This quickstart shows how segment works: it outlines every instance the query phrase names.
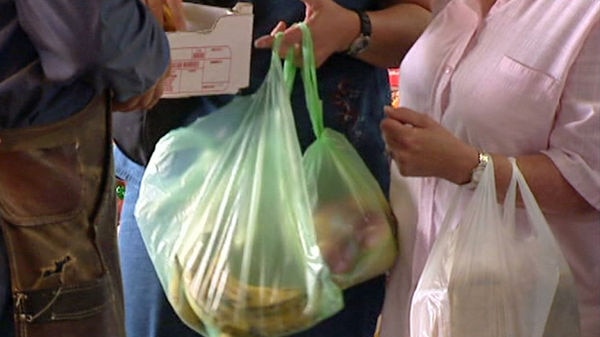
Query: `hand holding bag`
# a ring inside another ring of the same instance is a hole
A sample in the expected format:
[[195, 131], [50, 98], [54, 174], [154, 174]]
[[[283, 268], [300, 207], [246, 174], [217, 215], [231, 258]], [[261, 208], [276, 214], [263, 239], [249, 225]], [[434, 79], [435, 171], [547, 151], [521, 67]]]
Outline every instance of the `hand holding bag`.
[[[450, 206], [440, 234], [433, 247], [413, 297], [411, 311], [411, 337], [538, 337], [579, 336], [579, 320], [574, 282], [568, 266], [556, 241], [542, 213], [517, 166], [515, 160], [511, 158], [513, 173], [503, 208], [497, 203], [493, 162], [488, 163], [480, 182], [457, 225], [453, 226], [459, 205], [456, 201]], [[525, 209], [516, 210], [517, 189], [525, 205]]]

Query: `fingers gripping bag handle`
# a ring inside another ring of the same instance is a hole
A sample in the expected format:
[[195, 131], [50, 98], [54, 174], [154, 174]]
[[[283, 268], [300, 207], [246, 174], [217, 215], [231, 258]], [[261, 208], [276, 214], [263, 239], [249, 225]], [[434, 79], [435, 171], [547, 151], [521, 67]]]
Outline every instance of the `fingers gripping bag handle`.
[[167, 297], [177, 313], [191, 328], [208, 337], [248, 337], [259, 336], [278, 337], [306, 329], [338, 312], [343, 306], [341, 289], [331, 281], [328, 268], [318, 250], [311, 207], [301, 162], [301, 153], [281, 62], [277, 53], [273, 51], [269, 70], [261, 87], [253, 95], [237, 96], [227, 105], [187, 126], [171, 131], [158, 142], [143, 178], [136, 214], [143, 238]]
[[344, 135], [324, 125], [323, 105], [319, 95], [313, 41], [308, 27], [303, 23], [299, 23], [303, 38], [302, 48], [303, 62], [301, 72], [306, 102], [316, 140], [307, 148], [302, 160], [312, 202], [318, 243], [324, 258], [331, 270], [334, 281], [344, 288], [352, 286], [384, 273], [393, 265], [397, 254], [397, 246], [395, 236], [395, 223], [388, 203], [381, 187], [354, 147]]

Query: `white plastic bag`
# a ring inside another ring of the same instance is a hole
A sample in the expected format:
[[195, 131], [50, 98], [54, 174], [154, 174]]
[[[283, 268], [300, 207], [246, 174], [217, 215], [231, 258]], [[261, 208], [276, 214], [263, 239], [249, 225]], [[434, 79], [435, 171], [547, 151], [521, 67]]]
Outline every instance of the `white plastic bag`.
[[[433, 247], [412, 299], [411, 316], [411, 337], [538, 337], [579, 336], [579, 318], [573, 278], [560, 249], [542, 213], [512, 157], [513, 173], [503, 208], [497, 201], [493, 165], [491, 161], [487, 166], [481, 181], [456, 226], [452, 226], [459, 205], [455, 202], [449, 209], [440, 234]], [[525, 206], [525, 210], [515, 209], [517, 186]]]

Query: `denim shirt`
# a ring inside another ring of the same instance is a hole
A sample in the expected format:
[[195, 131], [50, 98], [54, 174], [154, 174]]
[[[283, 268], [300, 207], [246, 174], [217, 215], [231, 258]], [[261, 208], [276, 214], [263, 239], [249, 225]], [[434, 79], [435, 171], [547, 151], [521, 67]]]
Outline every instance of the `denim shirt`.
[[[122, 101], [144, 92], [152, 86], [165, 70], [169, 62], [168, 44], [160, 26], [141, 2], [129, 0], [80, 1], [62, 0], [0, 0], [0, 129], [33, 126], [55, 122], [69, 116], [83, 108], [95, 94], [110, 89], [117, 99]], [[10, 307], [9, 270], [5, 255], [4, 243], [0, 234], [0, 336], [10, 336], [12, 332]]]
[[50, 123], [64, 118], [81, 109], [96, 94], [110, 89], [118, 100], [122, 101], [145, 92], [165, 70], [169, 59], [168, 44], [160, 26], [141, 2], [128, 0], [97, 0], [84, 2], [65, 0], [0, 0], [0, 128], [16, 128]]

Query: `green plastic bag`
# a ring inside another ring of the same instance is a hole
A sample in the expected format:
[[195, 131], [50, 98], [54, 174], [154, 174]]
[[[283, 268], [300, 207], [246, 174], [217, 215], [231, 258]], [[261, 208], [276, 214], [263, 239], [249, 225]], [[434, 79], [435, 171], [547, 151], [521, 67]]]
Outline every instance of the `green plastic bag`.
[[236, 97], [231, 103], [208, 116], [199, 119], [189, 126], [172, 131], [159, 141], [143, 178], [136, 214], [141, 233], [168, 299], [177, 313], [191, 328], [208, 337], [276, 337], [306, 329], [339, 311], [343, 305], [341, 290], [332, 280], [317, 245], [309, 197], [301, 163], [301, 154], [281, 62], [277, 54], [273, 52], [270, 69], [261, 88], [253, 95]]
[[301, 71], [308, 108], [316, 139], [304, 153], [303, 164], [314, 209], [314, 218], [319, 246], [337, 284], [344, 288], [357, 284], [384, 273], [392, 267], [397, 255], [397, 245], [395, 233], [395, 222], [387, 200], [379, 185], [358, 153], [344, 135], [332, 129], [324, 127], [322, 102], [319, 97], [313, 46], [309, 29], [305, 26], [301, 26], [303, 33], [303, 65]]

